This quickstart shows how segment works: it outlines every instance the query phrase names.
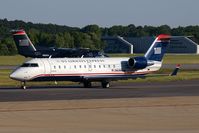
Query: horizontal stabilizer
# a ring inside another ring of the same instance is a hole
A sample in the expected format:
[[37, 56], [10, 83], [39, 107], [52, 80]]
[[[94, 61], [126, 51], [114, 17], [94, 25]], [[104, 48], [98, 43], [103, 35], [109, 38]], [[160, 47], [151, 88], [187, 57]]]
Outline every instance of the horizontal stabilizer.
[[174, 70], [170, 75], [171, 76], [176, 76], [180, 68], [180, 64], [177, 64], [175, 69]]

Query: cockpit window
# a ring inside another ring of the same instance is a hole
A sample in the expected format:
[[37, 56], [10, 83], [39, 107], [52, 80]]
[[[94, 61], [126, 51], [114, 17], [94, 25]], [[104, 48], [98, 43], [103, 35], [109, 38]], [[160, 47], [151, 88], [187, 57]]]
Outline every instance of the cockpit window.
[[25, 63], [20, 66], [22, 67], [29, 67], [30, 64], [26, 63]]
[[25, 63], [20, 67], [39, 67], [37, 63]]
[[32, 67], [39, 67], [37, 63], [33, 63], [29, 65]]

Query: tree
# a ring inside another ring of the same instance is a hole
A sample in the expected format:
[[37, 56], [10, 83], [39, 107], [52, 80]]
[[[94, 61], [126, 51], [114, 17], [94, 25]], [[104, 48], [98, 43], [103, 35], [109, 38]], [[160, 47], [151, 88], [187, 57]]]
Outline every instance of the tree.
[[158, 32], [156, 33], [161, 34], [171, 34], [171, 28], [167, 25], [163, 25], [157, 28]]
[[55, 37], [56, 39], [55, 35], [42, 32], [41, 32], [39, 36], [39, 45], [47, 47], [51, 47], [55, 46]]
[[2, 43], [0, 43], [0, 55], [9, 55], [9, 51], [6, 44]]
[[138, 26], [136, 29], [136, 33], [135, 37], [137, 37], [148, 36], [148, 35], [147, 31], [146, 33], [143, 27], [142, 26]]
[[56, 34], [55, 37], [55, 43], [56, 47], [62, 47], [60, 48], [67, 47], [69, 46], [66, 46], [64, 37], [62, 33], [58, 33], [60, 34]]
[[122, 36], [124, 30], [123, 26], [114, 26], [110, 28], [109, 27], [108, 34], [110, 36], [118, 36], [116, 35]]
[[40, 31], [36, 29], [32, 28], [28, 31], [28, 36], [29, 36], [33, 44], [38, 44], [39, 43], [39, 39]]
[[18, 53], [17, 50], [16, 45], [14, 43], [13, 39], [9, 38], [6, 38], [3, 43], [5, 43], [7, 46], [8, 51], [9, 55], [14, 55]]
[[74, 46], [74, 39], [72, 35], [71, 37], [71, 34], [67, 32], [64, 32], [63, 35], [65, 42], [64, 47], [71, 48], [75, 47]]
[[101, 36], [108, 36], [106, 35], [112, 36], [133, 37], [152, 36], [160, 34], [169, 34], [177, 36], [194, 36], [199, 43], [199, 26], [192, 26], [172, 28], [167, 25], [163, 25], [158, 27], [150, 26], [136, 26], [132, 24], [125, 26], [119, 25], [113, 26], [109, 28], [101, 28], [97, 25], [88, 25], [83, 28], [63, 26], [58, 25], [54, 24], [35, 24], [30, 22], [26, 22], [19, 20], [9, 21], [6, 19], [0, 19], [0, 55], [11, 55], [17, 53], [16, 47], [9, 30], [15, 29], [19, 29], [23, 28], [28, 34], [30, 38], [33, 43], [41, 46], [52, 47], [73, 48], [75, 47], [80, 48], [87, 48], [98, 49], [102, 50], [105, 45], [101, 40]]
[[82, 31], [85, 33], [94, 33], [98, 35], [99, 37], [101, 34], [101, 30], [99, 26], [97, 25], [87, 25], [89, 26], [84, 26], [86, 27], [82, 28], [81, 32]]

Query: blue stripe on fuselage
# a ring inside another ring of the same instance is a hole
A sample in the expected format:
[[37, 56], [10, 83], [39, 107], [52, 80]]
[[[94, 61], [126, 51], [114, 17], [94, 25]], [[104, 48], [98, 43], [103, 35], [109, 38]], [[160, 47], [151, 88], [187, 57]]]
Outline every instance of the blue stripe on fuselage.
[[124, 79], [127, 78], [125, 79], [131, 78], [133, 79], [138, 78], [142, 78], [146, 75], [144, 74], [137, 74], [135, 75], [103, 75], [87, 76], [47, 76], [35, 77], [37, 78], [30, 80], [33, 81], [66, 81], [81, 82], [85, 80], [86, 78], [86, 80], [95, 81], [99, 81], [107, 79], [114, 80], [120, 79]]

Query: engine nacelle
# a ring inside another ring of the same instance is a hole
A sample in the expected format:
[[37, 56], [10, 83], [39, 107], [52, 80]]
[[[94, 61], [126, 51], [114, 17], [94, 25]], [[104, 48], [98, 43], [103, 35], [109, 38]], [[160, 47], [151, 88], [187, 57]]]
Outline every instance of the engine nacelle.
[[128, 61], [129, 66], [134, 69], [143, 69], [147, 67], [148, 65], [147, 59], [144, 57], [133, 57], [135, 58], [130, 58]]

